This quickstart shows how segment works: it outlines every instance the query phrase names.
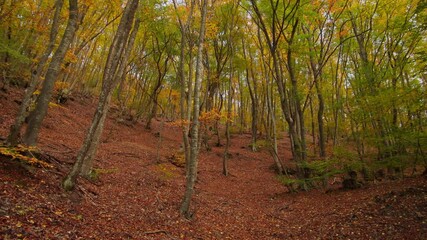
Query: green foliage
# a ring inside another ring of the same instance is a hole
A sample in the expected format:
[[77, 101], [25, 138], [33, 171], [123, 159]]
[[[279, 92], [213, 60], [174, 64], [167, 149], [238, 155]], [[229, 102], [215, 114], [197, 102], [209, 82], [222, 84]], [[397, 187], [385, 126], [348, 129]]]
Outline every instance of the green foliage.
[[330, 177], [343, 173], [343, 169], [341, 169], [339, 165], [339, 161], [336, 159], [330, 158], [332, 159], [318, 160], [313, 161], [300, 163], [299, 165], [299, 169], [300, 168], [308, 169], [311, 174], [311, 177], [305, 180], [312, 182], [318, 181], [322, 181]]
[[29, 58], [14, 47], [7, 44], [3, 41], [0, 38], [0, 54], [8, 54], [12, 59], [13, 57], [13, 61], [16, 61], [20, 63], [31, 63], [31, 59]]
[[306, 177], [302, 178], [297, 178], [296, 176], [286, 175], [280, 175], [276, 178], [283, 184], [288, 187], [291, 192], [301, 189], [307, 190], [313, 187], [325, 186], [329, 178], [342, 174], [346, 171], [340, 166], [339, 160], [331, 158], [333, 159], [318, 160], [302, 162], [297, 164], [297, 168], [301, 171], [303, 171], [306, 173]]
[[279, 182], [288, 188], [290, 192], [296, 192], [299, 188], [299, 186], [303, 186], [306, 184], [306, 180], [304, 179], [299, 179], [284, 175], [279, 175], [276, 177]]
[[344, 147], [336, 147], [334, 150], [333, 158], [337, 165], [337, 168], [341, 169], [342, 172], [347, 172], [354, 171], [358, 172], [362, 170], [365, 166], [365, 164], [361, 161], [359, 157], [355, 152], [351, 151]]

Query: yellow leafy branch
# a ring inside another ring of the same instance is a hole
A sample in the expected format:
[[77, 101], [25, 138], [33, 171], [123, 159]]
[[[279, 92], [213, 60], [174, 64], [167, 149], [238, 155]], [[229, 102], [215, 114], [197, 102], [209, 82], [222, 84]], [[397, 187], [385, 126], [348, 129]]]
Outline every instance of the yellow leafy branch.
[[[47, 168], [53, 168], [53, 165], [38, 159], [31, 153], [39, 150], [35, 147], [29, 146], [29, 147], [21, 145], [17, 145], [19, 146], [13, 147], [0, 146], [0, 155], [4, 156], [9, 157], [14, 160], [15, 159], [30, 165], [35, 166]], [[23, 155], [28, 152], [30, 156]]]

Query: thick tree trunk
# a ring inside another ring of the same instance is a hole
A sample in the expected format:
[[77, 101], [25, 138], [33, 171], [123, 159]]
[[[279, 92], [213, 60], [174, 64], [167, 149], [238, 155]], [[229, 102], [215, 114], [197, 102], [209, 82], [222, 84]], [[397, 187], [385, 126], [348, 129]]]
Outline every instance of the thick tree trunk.
[[48, 68], [43, 85], [41, 92], [37, 101], [36, 106], [33, 112], [31, 113], [29, 122], [25, 134], [24, 139], [24, 143], [28, 145], [36, 145], [37, 141], [38, 134], [43, 120], [47, 113], [48, 108], [55, 82], [58, 76], [60, 70], [61, 64], [78, 28], [78, 4], [77, 0], [69, 0], [69, 16], [68, 23], [61, 41], [58, 47], [53, 56]]
[[85, 166], [84, 173], [86, 175], [90, 174], [91, 164], [99, 142], [99, 139], [102, 133], [103, 127], [108, 110], [114, 88], [117, 84], [118, 77], [121, 76], [127, 63], [127, 59], [135, 37], [137, 30], [134, 29], [132, 36], [128, 41], [130, 30], [131, 30], [135, 13], [138, 7], [139, 0], [131, 0], [127, 4], [112, 44], [111, 44], [109, 53], [105, 67], [103, 77], [103, 87], [97, 109], [94, 116], [92, 123], [77, 157], [77, 159], [72, 169], [63, 182], [63, 186], [65, 190], [72, 190], [76, 183], [77, 177], [81, 171], [83, 166]]
[[191, 218], [190, 207], [191, 199], [194, 191], [194, 187], [197, 176], [197, 168], [198, 162], [197, 158], [198, 152], [198, 138], [199, 122], [200, 100], [200, 92], [201, 84], [203, 76], [203, 65], [202, 61], [203, 55], [203, 47], [205, 35], [206, 20], [207, 8], [207, 0], [203, 0], [201, 19], [200, 33], [198, 43], [198, 48], [196, 64], [196, 77], [194, 89], [193, 119], [191, 131], [190, 154], [190, 158], [188, 163], [188, 172], [186, 176], [186, 187], [185, 192], [180, 211], [186, 218]]
[[27, 114], [27, 110], [29, 107], [31, 102], [31, 98], [40, 80], [41, 75], [44, 67], [55, 45], [55, 40], [57, 36], [60, 22], [60, 15], [63, 4], [63, 0], [57, 0], [55, 3], [55, 12], [53, 17], [49, 40], [48, 46], [39, 60], [35, 69], [31, 73], [31, 79], [29, 85], [25, 91], [24, 96], [14, 123], [10, 128], [10, 132], [7, 139], [7, 144], [14, 147], [18, 143], [21, 130]]

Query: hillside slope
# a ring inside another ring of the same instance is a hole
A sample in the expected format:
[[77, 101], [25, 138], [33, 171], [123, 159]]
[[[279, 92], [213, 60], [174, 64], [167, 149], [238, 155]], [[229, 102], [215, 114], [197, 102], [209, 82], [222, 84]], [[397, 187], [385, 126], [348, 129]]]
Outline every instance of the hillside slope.
[[[317, 190], [293, 194], [288, 193], [287, 189], [278, 182], [272, 169], [273, 161], [267, 151], [251, 152], [249, 147], [250, 135], [246, 134], [233, 136], [231, 145], [230, 176], [225, 177], [221, 174], [223, 147], [213, 147], [211, 152], [202, 151], [199, 158], [199, 176], [193, 201], [194, 219], [190, 221], [184, 219], [177, 213], [184, 190], [184, 170], [170, 163], [168, 159], [173, 155], [178, 155], [181, 141], [180, 129], [172, 124], [154, 121], [152, 130], [145, 130], [142, 121], [130, 126], [116, 122], [113, 116], [108, 119], [96, 159], [97, 180], [92, 182], [80, 178], [79, 186], [74, 192], [66, 193], [60, 188], [60, 182], [72, 164], [91, 120], [96, 103], [93, 98], [76, 97], [63, 105], [51, 107], [40, 134], [39, 147], [48, 161], [54, 165], [54, 169], [24, 168], [16, 161], [0, 156], [0, 235], [2, 239], [315, 239], [427, 239], [427, 180], [421, 177], [375, 183], [358, 190], [348, 191], [337, 190], [327, 193]], [[18, 107], [21, 91], [12, 88], [10, 94], [0, 93], [0, 136], [5, 137]], [[290, 156], [288, 139], [282, 139], [279, 151], [287, 160]], [[159, 131], [162, 137], [160, 142]]]

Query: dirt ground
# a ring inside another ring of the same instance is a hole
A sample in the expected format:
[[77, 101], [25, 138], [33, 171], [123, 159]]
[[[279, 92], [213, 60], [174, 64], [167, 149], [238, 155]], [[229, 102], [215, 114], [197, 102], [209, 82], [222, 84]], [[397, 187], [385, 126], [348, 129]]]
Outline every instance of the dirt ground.
[[[129, 125], [117, 122], [113, 112], [108, 119], [97, 155], [95, 165], [98, 176], [97, 181], [79, 180], [79, 187], [74, 191], [66, 194], [60, 187], [61, 181], [73, 163], [91, 120], [97, 100], [78, 96], [60, 106], [51, 106], [42, 128], [39, 140], [39, 147], [48, 162], [54, 165], [53, 169], [33, 168], [24, 168], [16, 161], [0, 156], [0, 238], [5, 239], [427, 239], [427, 179], [423, 177], [414, 177], [401, 180], [374, 182], [352, 191], [338, 190], [331, 191], [313, 190], [308, 192], [290, 193], [277, 179], [272, 167], [273, 161], [267, 150], [252, 152], [249, 146], [251, 139], [249, 134], [233, 135], [229, 165], [230, 175], [226, 177], [222, 175], [222, 157], [225, 147], [215, 147], [212, 142], [212, 151], [200, 151], [198, 179], [192, 204], [194, 215], [193, 220], [186, 220], [179, 215], [179, 207], [184, 191], [184, 169], [173, 165], [169, 160], [172, 155], [180, 155], [181, 131], [175, 124], [155, 121], [151, 130], [145, 130], [143, 122]], [[16, 113], [23, 92], [12, 88], [9, 93], [0, 93], [0, 137], [5, 138]], [[278, 150], [285, 160], [289, 160], [290, 154], [288, 138], [282, 138]]]

